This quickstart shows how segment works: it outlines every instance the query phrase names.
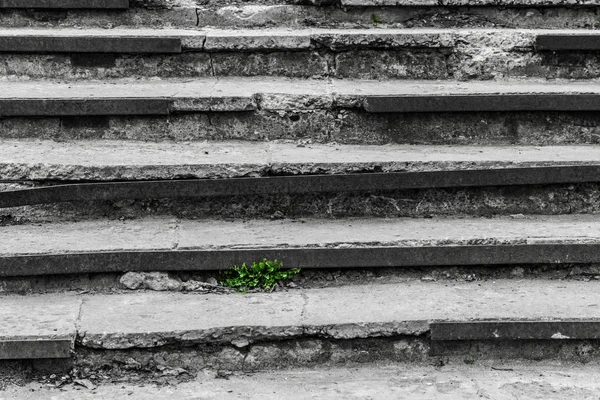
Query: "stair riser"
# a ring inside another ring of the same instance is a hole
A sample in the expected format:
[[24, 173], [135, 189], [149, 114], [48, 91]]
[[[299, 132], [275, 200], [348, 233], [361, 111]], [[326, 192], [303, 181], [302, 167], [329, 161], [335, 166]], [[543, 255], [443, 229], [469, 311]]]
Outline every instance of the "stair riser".
[[594, 29], [597, 25], [597, 7], [576, 8], [550, 7], [529, 8], [525, 7], [408, 7], [351, 7], [344, 9], [331, 6], [310, 6], [277, 4], [275, 5], [249, 5], [239, 6], [231, 5], [191, 7], [175, 7], [171, 9], [131, 8], [125, 11], [111, 10], [20, 10], [0, 9], [0, 19], [5, 27], [69, 27], [87, 26], [94, 27], [113, 27], [118, 26], [141, 27], [175, 27], [187, 29], [215, 26], [233, 28], [295, 27], [354, 27], [373, 28], [373, 15], [385, 22], [377, 26], [401, 28], [428, 27], [444, 28], [453, 27], [484, 27], [570, 29]]
[[535, 145], [566, 144], [600, 144], [600, 115], [593, 112], [510, 112], [402, 113], [368, 113], [353, 109], [292, 109], [276, 111], [261, 110], [245, 112], [199, 113], [172, 114], [168, 116], [135, 116], [40, 118], [0, 118], [0, 138], [31, 138], [64, 140], [77, 139], [120, 139], [157, 141], [166, 140], [247, 140], [257, 141], [283, 139], [323, 143], [362, 144], [404, 143], [411, 144], [512, 144]]
[[0, 76], [14, 80], [52, 78], [73, 80], [136, 77], [185, 78], [219, 76], [282, 76], [296, 78], [326, 77], [364, 79], [453, 79], [466, 80], [537, 77], [549, 78], [589, 79], [600, 77], [600, 52], [550, 52], [496, 51], [491, 55], [484, 55], [490, 48], [470, 48], [465, 50], [458, 48], [437, 49], [357, 50], [334, 52], [327, 50], [259, 52], [193, 52], [174, 55], [147, 55], [63, 54], [32, 54], [0, 53]]
[[258, 218], [313, 217], [332, 218], [348, 216], [381, 217], [426, 217], [434, 215], [454, 215], [485, 216], [523, 214], [553, 215], [567, 213], [600, 213], [600, 185], [595, 183], [570, 185], [518, 186], [471, 188], [382, 191], [374, 191], [359, 193], [326, 193], [297, 195], [281, 194], [202, 198], [186, 200], [161, 199], [55, 203], [44, 205], [1, 208], [2, 224], [13, 224], [80, 220], [102, 218], [139, 218], [160, 215], [166, 215], [184, 218], [202, 218], [219, 216], [226, 218]]
[[[292, 280], [296, 288], [304, 288], [317, 289], [321, 288], [384, 283], [391, 284], [409, 281], [432, 281], [465, 282], [504, 279], [551, 279], [574, 280], [600, 280], [600, 264], [550, 264], [530, 265], [521, 265], [446, 267], [378, 268], [330, 269], [304, 269], [299, 275], [295, 275]], [[216, 292], [204, 283], [222, 279], [218, 271], [180, 272], [167, 272], [155, 271], [144, 273], [106, 273], [38, 276], [32, 277], [0, 277], [0, 293], [5, 294], [62, 293], [68, 291], [82, 291], [94, 293], [132, 293], [132, 291], [160, 291], [183, 292], [202, 294]], [[286, 287], [282, 290], [295, 290]]]
[[475, 341], [464, 344], [457, 351], [449, 352], [456, 346], [440, 349], [440, 346], [421, 337], [392, 337], [345, 340], [310, 339], [288, 340], [253, 344], [242, 349], [231, 346], [215, 347], [207, 349], [197, 346], [186, 348], [174, 348], [170, 346], [165, 349], [120, 351], [116, 350], [95, 350], [82, 348], [76, 349], [77, 354], [75, 364], [81, 370], [88, 368], [89, 373], [103, 369], [102, 372], [117, 375], [126, 374], [128, 369], [138, 370], [147, 368], [151, 370], [158, 364], [172, 369], [181, 368], [196, 372], [204, 368], [225, 371], [254, 371], [296, 368], [301, 367], [352, 366], [376, 363], [380, 366], [390, 363], [408, 363], [435, 362], [439, 360], [461, 363], [479, 360], [511, 359], [522, 360], [553, 360], [583, 362], [598, 360], [599, 341], [568, 341], [554, 340], [490, 342], [486, 341]]

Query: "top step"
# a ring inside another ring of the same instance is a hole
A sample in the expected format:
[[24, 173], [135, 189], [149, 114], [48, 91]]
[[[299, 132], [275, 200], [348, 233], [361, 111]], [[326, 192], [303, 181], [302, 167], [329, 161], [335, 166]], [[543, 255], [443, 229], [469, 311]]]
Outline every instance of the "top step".
[[129, 6], [129, 0], [62, 0], [58, 1], [54, 0], [0, 0], [0, 9], [5, 8], [21, 9], [24, 8], [55, 9], [127, 9]]
[[445, 28], [456, 27], [467, 28], [484, 27], [488, 28], [567, 29], [595, 29], [598, 25], [597, 9], [600, 5], [600, 0], [438, 0], [249, 0], [241, 3], [228, 0], [148, 0], [67, 0], [63, 1], [41, 0], [0, 0], [0, 17], [3, 27], [98, 27], [106, 28], [121, 27], [174, 27], [188, 29], [200, 27], [257, 28], [274, 27], [297, 28], [331, 27], [354, 28], [411, 28], [426, 27]]

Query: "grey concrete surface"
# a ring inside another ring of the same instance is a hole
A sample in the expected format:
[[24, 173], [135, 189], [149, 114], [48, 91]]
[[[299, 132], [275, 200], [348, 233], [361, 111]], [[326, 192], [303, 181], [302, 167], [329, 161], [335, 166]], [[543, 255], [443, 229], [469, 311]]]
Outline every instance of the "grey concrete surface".
[[2, 227], [0, 231], [0, 252], [3, 256], [132, 250], [236, 249], [267, 249], [276, 247], [309, 248], [330, 247], [339, 249], [368, 246], [393, 246], [408, 247], [469, 245], [600, 243], [600, 217], [596, 215], [559, 215], [555, 216], [530, 216], [521, 218], [503, 217], [490, 219], [486, 218], [442, 218], [424, 219], [404, 218], [376, 219], [354, 218], [326, 219], [225, 221], [208, 219], [200, 220], [181, 220], [174, 218], [149, 217], [144, 219], [119, 221], [104, 220], [32, 225], [15, 225]]
[[597, 165], [600, 158], [600, 146], [486, 146], [386, 145], [381, 146], [369, 145], [312, 144], [300, 146], [296, 143], [224, 141], [214, 142], [153, 143], [137, 141], [85, 140], [59, 142], [46, 140], [15, 140], [5, 139], [0, 141], [0, 177], [3, 181], [40, 180], [48, 179], [68, 181], [87, 180], [111, 181], [117, 180], [173, 179], [178, 177], [215, 178], [255, 177], [268, 175], [269, 173], [295, 175], [317, 172], [323, 174], [350, 173], [354, 171], [408, 172], [503, 168], [582, 165]]
[[268, 293], [238, 294], [194, 294], [155, 292], [138, 292], [127, 294], [104, 294], [84, 295], [60, 294], [28, 296], [26, 300], [17, 296], [2, 297], [7, 322], [2, 328], [2, 341], [17, 337], [40, 338], [73, 337], [76, 331], [82, 345], [89, 348], [112, 349], [151, 348], [168, 344], [201, 343], [231, 344], [242, 347], [255, 342], [315, 336], [334, 339], [375, 338], [402, 335], [419, 335], [428, 332], [430, 321], [517, 320], [540, 321], [578, 320], [582, 321], [599, 321], [600, 282], [555, 281], [549, 280], [499, 280], [475, 282], [408, 282]]
[[597, 365], [542, 363], [477, 363], [473, 365], [451, 364], [440, 368], [424, 365], [407, 364], [382, 367], [367, 367], [302, 370], [231, 375], [224, 379], [209, 373], [201, 374], [190, 382], [161, 386], [150, 383], [142, 384], [121, 383], [103, 384], [91, 390], [76, 384], [56, 388], [51, 384], [33, 382], [22, 387], [10, 386], [0, 393], [0, 400], [31, 400], [45, 398], [60, 400], [101, 399], [112, 400], [125, 398], [134, 400], [251, 399], [277, 400], [284, 398], [299, 400], [318, 399], [345, 400], [349, 399], [367, 400], [412, 399], [416, 400], [463, 399], [527, 400], [531, 399], [568, 400], [591, 400], [600, 397], [600, 385], [597, 379]]
[[116, 251], [125, 250], [246, 249], [260, 250], [277, 247], [310, 248], [328, 247], [337, 248], [348, 248], [368, 246], [392, 246], [409, 247], [469, 245], [596, 243], [600, 242], [600, 217], [596, 215], [581, 215], [570, 215], [486, 218], [438, 218], [426, 219], [404, 218], [353, 218], [327, 219], [309, 218], [298, 220], [268, 220], [228, 221], [207, 219], [199, 220], [184, 220], [158, 217], [135, 220], [116, 221], [104, 220], [32, 225], [15, 225], [2, 227], [0, 231], [0, 252], [3, 256], [16, 255], [52, 254], [68, 252]]

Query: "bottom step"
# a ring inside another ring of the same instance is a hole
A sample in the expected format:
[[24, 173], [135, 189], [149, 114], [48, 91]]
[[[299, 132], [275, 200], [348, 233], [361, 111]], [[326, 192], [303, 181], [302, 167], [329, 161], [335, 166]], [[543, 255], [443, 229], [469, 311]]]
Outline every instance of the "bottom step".
[[[251, 371], [317, 365], [335, 365], [370, 362], [429, 361], [457, 357], [471, 360], [491, 358], [553, 358], [586, 361], [597, 358], [600, 348], [600, 282], [549, 281], [545, 280], [501, 280], [467, 283], [417, 282], [343, 287], [268, 293], [191, 295], [178, 293], [137, 292], [129, 294], [76, 295], [71, 294], [1, 297], [0, 357], [4, 359], [24, 358], [35, 359], [65, 357], [64, 353], [55, 353], [57, 337], [70, 345], [74, 343], [70, 357], [78, 372], [91, 375], [95, 370], [139, 373], [168, 368], [182, 368], [191, 373], [204, 369]], [[47, 353], [39, 350], [46, 343]], [[28, 341], [30, 353], [24, 352]]]

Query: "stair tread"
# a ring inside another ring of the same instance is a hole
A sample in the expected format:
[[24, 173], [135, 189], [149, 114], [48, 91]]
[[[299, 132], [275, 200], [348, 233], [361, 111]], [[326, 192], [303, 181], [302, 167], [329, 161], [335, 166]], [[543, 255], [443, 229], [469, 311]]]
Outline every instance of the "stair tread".
[[474, 146], [406, 145], [397, 144], [377, 145], [304, 144], [293, 143], [228, 141], [218, 142], [145, 142], [109, 140], [58, 142], [46, 140], [21, 140], [5, 139], [0, 141], [0, 179], [4, 181], [34, 179], [54, 179], [66, 181], [91, 180], [130, 180], [188, 178], [266, 176], [267, 170], [287, 168], [294, 174], [343, 173], [375, 169], [384, 172], [408, 172], [551, 166], [600, 165], [600, 146]]
[[[70, 330], [76, 330], [83, 346], [111, 349], [154, 347], [175, 342], [234, 342], [297, 337], [313, 333], [340, 339], [397, 335], [421, 335], [429, 331], [431, 323], [441, 321], [467, 322], [481, 320], [533, 321], [537, 322], [560, 321], [577, 321], [597, 324], [600, 316], [597, 309], [600, 298], [600, 282], [555, 281], [551, 280], [500, 280], [471, 283], [459, 282], [411, 282], [388, 284], [376, 284], [241, 295], [194, 295], [179, 293], [140, 292], [127, 294], [74, 295], [70, 294], [30, 296], [25, 302], [10, 296], [3, 296], [3, 313], [16, 317], [30, 312], [30, 319], [20, 324], [40, 338], [48, 335], [48, 328], [70, 325]], [[0, 338], [12, 337], [18, 333], [19, 325], [5, 324], [0, 329]], [[63, 314], [64, 318], [48, 323], [49, 313], [55, 316]], [[73, 309], [79, 310], [79, 316], [75, 322]]]
[[596, 215], [571, 215], [483, 218], [437, 218], [425, 219], [403, 218], [342, 218], [334, 220], [311, 218], [272, 221], [268, 220], [233, 221], [213, 220], [180, 220], [175, 218], [155, 217], [136, 220], [96, 220], [33, 225], [4, 226], [0, 232], [0, 253], [3, 257], [18, 255], [38, 255], [72, 253], [164, 250], [169, 251], [191, 250], [301, 248], [352, 248], [389, 246], [407, 248], [427, 246], [432, 247], [443, 247], [461, 245], [481, 245], [500, 246], [512, 244], [600, 244], [600, 217]]
[[388, 80], [384, 82], [376, 80], [294, 79], [279, 77], [224, 77], [216, 78], [157, 80], [70, 82], [39, 81], [11, 82], [3, 82], [3, 90], [0, 94], [0, 99], [54, 99], [77, 100], [92, 96], [99, 99], [138, 98], [210, 98], [236, 96], [249, 96], [260, 94], [291, 94], [321, 97], [344, 96], [373, 97], [390, 96], [421, 96], [503, 94], [600, 94], [600, 82], [592, 80], [586, 81], [559, 80], [555, 81], [529, 80], [507, 81], [478, 81], [464, 82], [450, 81]]

